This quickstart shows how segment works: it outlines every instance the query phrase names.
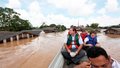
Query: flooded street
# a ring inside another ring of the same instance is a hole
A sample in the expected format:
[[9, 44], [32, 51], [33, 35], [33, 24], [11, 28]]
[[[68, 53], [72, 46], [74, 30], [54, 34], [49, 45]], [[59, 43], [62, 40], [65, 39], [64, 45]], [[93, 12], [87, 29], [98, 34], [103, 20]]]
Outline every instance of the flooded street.
[[50, 63], [56, 54], [57, 52], [63, 44], [63, 38], [62, 36], [64, 35], [57, 33], [58, 34], [50, 33], [52, 34], [47, 34], [36, 38], [30, 39], [26, 39], [18, 41], [16, 41], [4, 44], [0, 44], [1, 48], [0, 46], [0, 68], [39, 68], [44, 67], [42, 68], [47, 68]]
[[[24, 39], [19, 41], [10, 42], [5, 44], [0, 44], [0, 68], [47, 68], [50, 63], [56, 54], [62, 46], [64, 41], [64, 38], [67, 33], [68, 32], [64, 32], [60, 33], [52, 33], [40, 35], [39, 37], [35, 38], [28, 39]], [[99, 36], [101, 46], [105, 48], [107, 51], [112, 57], [120, 62], [120, 43], [119, 45], [120, 41], [120, 38], [116, 37], [118, 38], [113, 38], [106, 36], [102, 33], [100, 33], [99, 35], [98, 33], [98, 38]]]

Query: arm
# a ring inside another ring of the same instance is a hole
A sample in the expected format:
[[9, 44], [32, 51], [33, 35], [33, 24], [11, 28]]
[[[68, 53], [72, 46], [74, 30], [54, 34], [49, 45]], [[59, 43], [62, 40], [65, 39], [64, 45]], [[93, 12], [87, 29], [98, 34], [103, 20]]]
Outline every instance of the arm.
[[69, 48], [67, 46], [65, 42], [64, 46], [65, 44], [65, 48], [69, 54], [71, 52]]
[[78, 47], [78, 51], [77, 49], [76, 54], [78, 54], [82, 48], [83, 46], [83, 44], [82, 44]]
[[100, 47], [99, 39], [97, 37], [97, 42], [96, 46]]
[[76, 54], [78, 54], [80, 50], [81, 50], [83, 46], [83, 42], [81, 36], [79, 38], [79, 42], [80, 44], [77, 51], [76, 50]]
[[67, 41], [67, 35], [64, 40], [64, 45], [67, 52], [70, 53], [71, 52], [69, 48], [68, 48], [66, 43]]
[[91, 68], [91, 66], [89, 62], [82, 62], [79, 66], [79, 68]]
[[86, 37], [84, 41], [84, 46], [92, 46], [92, 44], [86, 44], [89, 39]]

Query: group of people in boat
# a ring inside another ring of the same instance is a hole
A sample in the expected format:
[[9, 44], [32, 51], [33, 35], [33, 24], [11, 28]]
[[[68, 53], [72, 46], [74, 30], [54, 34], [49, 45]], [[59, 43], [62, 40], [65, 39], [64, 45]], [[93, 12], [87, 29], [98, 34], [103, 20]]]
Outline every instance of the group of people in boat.
[[[89, 33], [84, 30], [81, 30], [83, 31], [79, 34], [76, 29], [77, 28], [71, 27], [68, 32], [68, 34], [65, 40], [65, 48], [66, 49], [62, 50], [62, 54], [63, 56], [67, 61], [66, 60], [67, 65], [70, 65], [72, 63], [80, 66], [78, 67], [81, 68], [120, 68], [120, 64], [109, 56], [106, 52], [101, 46], [100, 48], [99, 40], [95, 31], [92, 31], [88, 34]], [[85, 58], [84, 60], [82, 59]]]

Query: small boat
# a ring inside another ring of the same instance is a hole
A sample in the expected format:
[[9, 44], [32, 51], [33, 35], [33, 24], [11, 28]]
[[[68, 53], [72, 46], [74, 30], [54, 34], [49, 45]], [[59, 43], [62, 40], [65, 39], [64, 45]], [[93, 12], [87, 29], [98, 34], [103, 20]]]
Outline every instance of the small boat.
[[[65, 47], [64, 46], [61, 48], [60, 49], [50, 64], [48, 68], [73, 68], [77, 65], [73, 64], [67, 65], [65, 62], [65, 60], [62, 55], [61, 53], [62, 49], [63, 51]], [[85, 56], [81, 59], [83, 60], [86, 60], [87, 56]]]
[[61, 48], [60, 49], [57, 54], [54, 58], [50, 64], [48, 68], [63, 68], [64, 63], [64, 59], [61, 53], [61, 51], [63, 47]]

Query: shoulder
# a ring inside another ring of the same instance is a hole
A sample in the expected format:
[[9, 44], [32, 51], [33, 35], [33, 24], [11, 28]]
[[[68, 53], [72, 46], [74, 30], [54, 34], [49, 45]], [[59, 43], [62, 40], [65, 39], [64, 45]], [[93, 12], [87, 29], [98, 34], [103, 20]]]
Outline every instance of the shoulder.
[[112, 68], [120, 68], [120, 64], [117, 60], [113, 59]]

